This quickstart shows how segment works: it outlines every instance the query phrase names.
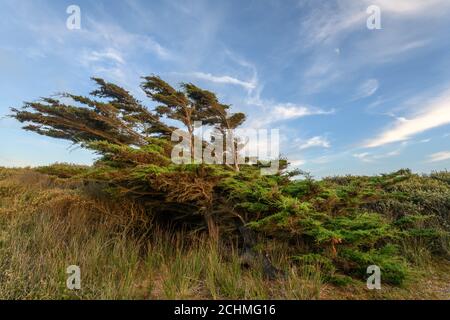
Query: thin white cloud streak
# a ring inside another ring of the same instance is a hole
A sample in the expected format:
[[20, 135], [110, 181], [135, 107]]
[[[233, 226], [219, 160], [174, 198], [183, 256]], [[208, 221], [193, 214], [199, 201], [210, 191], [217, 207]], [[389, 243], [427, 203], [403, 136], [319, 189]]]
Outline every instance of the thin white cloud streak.
[[275, 105], [273, 111], [272, 116], [274, 116], [274, 121], [285, 120], [293, 119], [313, 115], [321, 115], [330, 114], [335, 111], [327, 111], [316, 108], [309, 107], [305, 106], [300, 106], [290, 103], [282, 104]]
[[301, 25], [301, 29], [302, 47], [305, 46], [308, 48], [312, 46], [329, 42], [340, 36], [349, 32], [362, 22], [366, 16], [365, 8], [359, 4], [345, 0], [346, 1], [332, 1], [319, 3], [316, 1], [311, 1], [310, 11], [307, 16], [302, 18]]
[[295, 160], [289, 161], [290, 166], [293, 167], [299, 167], [305, 164], [306, 162], [305, 160], [297, 159], [299, 160]]
[[399, 149], [400, 150], [395, 150], [387, 153], [381, 154], [372, 154], [368, 152], [365, 152], [353, 154], [353, 158], [354, 157], [364, 162], [373, 162], [377, 160], [389, 158], [397, 156], [401, 154], [401, 150]]
[[[116, 24], [101, 23], [95, 20], [82, 10], [82, 16], [83, 24], [80, 30], [72, 31], [64, 27], [66, 16], [58, 14], [52, 7], [48, 6], [44, 7], [27, 4], [23, 6], [17, 6], [13, 1], [11, 8], [15, 10], [15, 14], [16, 22], [36, 35], [36, 43], [39, 47], [33, 47], [33, 49], [49, 53], [64, 52], [64, 49], [70, 50], [74, 46], [78, 46], [96, 48], [100, 52], [102, 47], [108, 47], [113, 48], [119, 52], [128, 52], [138, 50], [144, 50], [152, 53], [156, 55], [161, 59], [170, 59], [174, 58], [174, 54], [168, 49], [159, 43], [150, 36], [126, 31]], [[55, 19], [42, 18], [51, 16]]]
[[247, 97], [244, 102], [248, 106], [255, 106], [262, 109], [251, 118], [253, 119], [249, 126], [258, 128], [276, 122], [295, 119], [307, 116], [320, 115], [326, 115], [333, 114], [335, 110], [327, 110], [289, 102], [285, 103], [281, 103], [270, 99], [265, 99], [261, 97], [263, 86], [259, 81], [257, 69], [254, 64], [237, 56], [227, 49], [226, 53], [232, 60], [242, 67], [251, 71], [250, 80], [246, 81], [238, 79], [234, 77], [223, 75], [218, 76], [203, 72], [194, 72], [182, 74], [187, 75], [215, 83], [220, 83], [224, 84], [237, 85], [247, 90]]
[[[435, 45], [432, 40], [435, 32], [433, 23], [424, 24], [425, 21], [433, 21], [433, 17], [440, 16], [439, 20], [445, 19], [442, 14], [450, 10], [450, 1], [444, 0], [433, 0], [429, 1], [419, 0], [363, 0], [359, 1], [349, 0], [339, 0], [326, 2], [311, 1], [307, 17], [302, 19], [297, 50], [304, 53], [311, 50], [315, 51], [314, 59], [310, 62], [311, 67], [304, 72], [302, 88], [306, 93], [311, 94], [317, 93], [342, 80], [347, 81], [360, 70], [368, 66], [392, 62], [400, 57], [404, 57], [428, 46]], [[370, 36], [367, 32], [366, 21], [369, 16], [366, 12], [368, 5], [378, 5], [381, 9], [383, 28], [385, 22], [389, 21], [389, 32], [382, 30], [373, 31]], [[335, 48], [341, 46], [343, 42], [354, 36], [359, 37], [360, 40], [350, 45], [345, 51], [339, 50], [340, 54], [336, 54]], [[410, 28], [413, 23], [423, 25], [423, 28]], [[352, 52], [351, 59], [341, 59]]]
[[404, 141], [408, 140], [415, 135], [440, 126], [450, 124], [450, 89], [439, 98], [431, 102], [425, 107], [423, 111], [413, 116], [409, 119], [401, 118], [397, 119], [396, 123], [376, 137], [366, 142], [364, 146], [368, 148], [372, 148], [395, 142]]
[[450, 160], [450, 151], [441, 151], [443, 152], [438, 152], [430, 155], [429, 158], [428, 162], [439, 162], [447, 160]]
[[321, 115], [329, 115], [334, 113], [334, 110], [323, 110], [318, 108], [300, 105], [298, 105], [291, 103], [272, 103], [269, 101], [262, 101], [265, 110], [264, 115], [257, 118], [252, 122], [252, 126], [259, 127], [270, 124], [278, 122], [292, 120], [308, 116]]
[[193, 73], [188, 73], [185, 75], [197, 78], [203, 80], [209, 81], [214, 83], [225, 84], [237, 85], [242, 87], [247, 90], [252, 90], [256, 88], [257, 84], [254, 80], [250, 81], [244, 81], [230, 76], [224, 75], [216, 76], [218, 75], [213, 75], [209, 73], [199, 72], [191, 72]]
[[329, 148], [332, 146], [331, 145], [327, 138], [321, 136], [318, 136], [311, 138], [299, 146], [299, 150], [303, 150], [315, 147]]
[[370, 79], [366, 81], [359, 87], [359, 88], [357, 93], [355, 99], [360, 99], [369, 97], [373, 95], [378, 91], [379, 85], [379, 81], [376, 79]]
[[[127, 31], [117, 24], [100, 22], [89, 16], [86, 12], [82, 11], [83, 24], [80, 30], [72, 31], [65, 28], [65, 16], [47, 13], [52, 8], [45, 8], [46, 16], [54, 16], [60, 18], [41, 21], [42, 15], [42, 9], [34, 6], [27, 6], [25, 11], [20, 13], [17, 18], [23, 27], [29, 30], [36, 35], [36, 40], [29, 48], [37, 52], [42, 56], [49, 55], [56, 55], [64, 59], [73, 61], [74, 57], [86, 68], [93, 72], [107, 76], [113, 81], [125, 81], [135, 67], [132, 62], [131, 56], [136, 54], [148, 53], [162, 60], [172, 60], [176, 57], [171, 51], [159, 43], [151, 36]], [[132, 76], [142, 76], [138, 74]]]
[[[33, 36], [33, 40], [28, 45], [27, 52], [32, 52], [33, 56], [42, 58], [55, 57], [67, 60], [68, 64], [78, 63], [92, 75], [103, 77], [110, 81], [118, 82], [123, 85], [130, 85], [143, 75], [139, 72], [141, 67], [133, 63], [133, 58], [139, 54], [146, 54], [163, 61], [173, 61], [178, 57], [173, 52], [155, 40], [152, 35], [129, 32], [117, 24], [104, 22], [94, 19], [86, 12], [82, 10], [82, 28], [78, 30], [68, 30], [65, 26], [66, 15], [56, 13], [51, 6], [37, 6], [31, 3], [18, 7], [12, 3], [11, 10], [15, 10], [14, 14], [18, 25]], [[50, 15], [53, 19], [47, 19]]]
[[121, 52], [128, 51], [134, 51], [142, 49], [155, 54], [161, 59], [166, 60], [174, 59], [174, 55], [170, 50], [166, 48], [149, 36], [135, 33], [129, 32], [116, 25], [105, 24], [96, 22], [89, 18], [90, 28], [82, 29], [82, 33], [86, 38], [87, 40], [98, 43], [107, 43], [112, 47]]
[[420, 39], [416, 40], [412, 39], [399, 39], [398, 43], [394, 43], [395, 39], [389, 41], [389, 46], [383, 47], [383, 50], [380, 50], [373, 53], [374, 60], [380, 63], [390, 62], [393, 58], [404, 53], [426, 47], [430, 43], [430, 39]]
[[408, 17], [412, 15], [421, 16], [429, 16], [440, 12], [445, 9], [450, 7], [449, 1], [445, 0], [367, 0], [358, 1], [350, 0], [342, 0], [334, 2], [335, 6], [328, 3], [324, 5], [315, 5], [314, 9], [306, 20], [302, 21], [302, 28], [309, 31], [306, 37], [307, 41], [307, 45], [312, 45], [332, 41], [356, 30], [363, 30], [366, 26], [366, 21], [369, 16], [366, 11], [367, 7], [372, 5], [376, 5], [380, 7], [382, 15], [382, 22], [384, 14], [394, 15], [398, 18], [403, 16]]
[[366, 152], [362, 152], [364, 153], [359, 153], [353, 154], [354, 157], [361, 160], [365, 162], [370, 162], [371, 160], [369, 159], [370, 153]]
[[87, 64], [95, 62], [104, 62], [111, 61], [115, 63], [122, 64], [126, 63], [125, 62], [121, 52], [113, 48], [106, 48], [106, 49], [102, 51], [98, 51], [94, 50], [90, 52], [86, 52], [82, 57], [82, 63]]
[[382, 10], [396, 14], [410, 15], [419, 13], [420, 14], [424, 14], [424, 12], [437, 10], [449, 4], [447, 0], [394, 0], [365, 0], [366, 4], [374, 4], [380, 6]]

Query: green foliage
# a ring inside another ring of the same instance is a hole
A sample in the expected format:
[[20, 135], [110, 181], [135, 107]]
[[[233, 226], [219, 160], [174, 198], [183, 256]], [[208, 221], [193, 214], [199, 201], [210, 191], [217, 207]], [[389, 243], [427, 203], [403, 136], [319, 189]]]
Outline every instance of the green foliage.
[[380, 267], [383, 282], [401, 286], [408, 274], [408, 268], [406, 262], [398, 254], [396, 247], [392, 245], [387, 245], [379, 249], [372, 249], [368, 251], [364, 251], [348, 248], [344, 248], [340, 253], [337, 259], [337, 263], [344, 265], [347, 272], [353, 274], [363, 277], [367, 276], [366, 271], [367, 267], [371, 265], [376, 265]]
[[[299, 243], [298, 249], [299, 255], [293, 250], [295, 262], [310, 264], [312, 260], [317, 264], [326, 265], [325, 274], [330, 282], [334, 282], [335, 274], [343, 273], [363, 278], [366, 277], [366, 268], [373, 263], [381, 267], [384, 281], [397, 285], [403, 283], [408, 274], [403, 254], [394, 246], [407, 239], [413, 243], [417, 243], [434, 252], [445, 252], [448, 242], [449, 229], [445, 223], [436, 223], [444, 220], [448, 222], [448, 212], [445, 199], [450, 199], [450, 190], [446, 184], [432, 177], [414, 175], [405, 169], [395, 173], [373, 177], [341, 177], [327, 178], [321, 181], [313, 181], [309, 179], [295, 181], [281, 188], [281, 196], [266, 198], [265, 203], [272, 203], [271, 207], [264, 211], [273, 213], [249, 223], [251, 227], [264, 235], [293, 243]], [[336, 272], [329, 267], [331, 263], [334, 267]], [[255, 189], [255, 194], [260, 194], [259, 190]]]
[[[329, 177], [317, 182], [307, 173], [301, 171], [285, 172], [288, 161], [280, 158], [280, 173], [270, 176], [260, 176], [260, 170], [265, 164], [235, 166], [194, 164], [174, 165], [170, 159], [173, 144], [168, 137], [174, 129], [161, 122], [160, 117], [181, 121], [188, 131], [192, 146], [194, 121], [200, 120], [223, 133], [240, 125], [245, 121], [245, 115], [229, 113], [230, 106], [219, 102], [215, 94], [184, 82], [178, 91], [156, 76], [145, 77], [141, 88], [158, 106], [151, 112], [124, 89], [100, 79], [93, 79], [99, 87], [88, 97], [65, 94], [75, 105], [68, 105], [56, 99], [46, 98], [39, 102], [26, 103], [22, 109], [12, 109], [14, 118], [26, 124], [24, 129], [48, 136], [69, 140], [97, 153], [99, 157], [92, 167], [76, 166], [61, 164], [37, 168], [39, 172], [65, 179], [81, 181], [87, 186], [94, 184], [116, 200], [138, 202], [152, 218], [163, 225], [178, 226], [191, 231], [207, 229], [212, 238], [220, 236], [224, 239], [244, 238], [242, 226], [250, 227], [256, 234], [250, 246], [259, 247], [268, 240], [287, 244], [292, 264], [300, 264], [309, 270], [319, 270], [329, 282], [341, 285], [349, 282], [348, 276], [365, 278], [368, 265], [376, 264], [381, 268], [383, 280], [399, 286], [407, 277], [407, 263], [396, 245], [407, 240], [436, 255], [449, 256], [450, 208], [450, 176], [448, 172], [435, 172], [428, 176], [418, 176], [407, 169], [371, 177], [362, 176]], [[227, 151], [235, 156], [242, 142], [233, 138], [233, 146]], [[216, 275], [211, 275], [207, 280], [216, 285]], [[296, 175], [301, 175], [301, 179], [291, 180]]]

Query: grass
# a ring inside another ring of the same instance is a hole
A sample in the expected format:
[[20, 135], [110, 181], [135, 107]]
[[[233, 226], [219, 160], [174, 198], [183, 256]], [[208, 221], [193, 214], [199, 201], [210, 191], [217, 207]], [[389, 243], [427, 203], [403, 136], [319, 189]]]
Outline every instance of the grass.
[[[276, 280], [266, 280], [259, 268], [244, 268], [238, 249], [234, 243], [224, 243], [211, 240], [204, 234], [180, 230], [169, 232], [158, 227], [138, 204], [112, 201], [96, 191], [94, 187], [41, 174], [29, 169], [0, 169], [0, 299], [424, 299], [448, 299], [450, 295], [450, 267], [447, 263], [434, 261], [427, 253], [405, 243], [405, 251], [418, 262], [413, 277], [402, 287], [383, 286], [381, 291], [369, 291], [361, 280], [352, 280], [347, 286], [337, 286], [324, 282], [320, 266], [293, 264], [283, 247], [271, 247], [271, 257], [274, 265], [287, 275]], [[79, 265], [81, 270], [81, 290], [70, 290], [66, 288], [66, 268], [70, 265]]]

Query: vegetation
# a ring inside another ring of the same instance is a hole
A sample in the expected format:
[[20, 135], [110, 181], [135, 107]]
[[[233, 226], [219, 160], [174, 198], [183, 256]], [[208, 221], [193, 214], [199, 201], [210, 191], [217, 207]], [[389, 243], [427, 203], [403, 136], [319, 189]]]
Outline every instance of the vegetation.
[[[25, 124], [24, 129], [56, 138], [66, 139], [98, 153], [99, 157], [92, 167], [60, 164], [27, 170], [1, 169], [0, 174], [0, 284], [0, 296], [10, 298], [35, 298], [39, 297], [82, 298], [321, 298], [327, 285], [364, 287], [368, 265], [377, 265], [381, 268], [383, 285], [392, 286], [391, 291], [369, 294], [375, 297], [394, 297], [425, 270], [430, 273], [447, 268], [450, 257], [450, 172], [439, 172], [421, 176], [406, 170], [371, 177], [361, 176], [330, 177], [317, 181], [302, 171], [287, 172], [287, 161], [282, 159], [280, 172], [266, 177], [260, 174], [261, 163], [240, 165], [235, 162], [222, 165], [173, 164], [170, 157], [174, 144], [169, 135], [177, 129], [163, 123], [163, 117], [181, 122], [185, 127], [190, 144], [190, 157], [195, 161], [192, 146], [194, 121], [200, 120], [222, 133], [238, 127], [246, 119], [243, 114], [231, 114], [227, 105], [220, 103], [214, 94], [190, 84], [182, 84], [178, 91], [159, 78], [153, 76], [145, 78], [141, 88], [158, 104], [154, 113], [123, 89], [100, 79], [94, 79], [99, 87], [88, 98], [64, 93], [61, 100], [46, 98], [39, 102], [26, 103], [22, 109], [12, 109], [12, 116]], [[83, 290], [74, 293], [65, 289], [65, 265], [79, 264], [84, 271]], [[222, 156], [236, 159], [241, 142], [234, 138], [231, 150], [227, 148]]]

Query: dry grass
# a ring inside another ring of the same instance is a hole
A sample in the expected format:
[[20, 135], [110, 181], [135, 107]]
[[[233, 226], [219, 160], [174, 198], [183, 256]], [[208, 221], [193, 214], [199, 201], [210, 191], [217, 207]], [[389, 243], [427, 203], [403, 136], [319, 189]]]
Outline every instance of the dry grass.
[[[368, 292], [363, 282], [357, 282], [345, 288], [338, 288], [322, 283], [320, 271], [293, 267], [281, 248], [274, 248], [273, 263], [287, 273], [286, 278], [273, 281], [266, 280], [258, 269], [246, 269], [242, 267], [238, 251], [233, 244], [218, 244], [201, 234], [193, 235], [179, 231], [170, 233], [154, 226], [148, 215], [136, 204], [115, 202], [98, 196], [88, 196], [77, 183], [69, 183], [37, 173], [28, 169], [0, 169], [0, 299], [292, 299], [345, 298], [359, 299], [372, 298], [446, 298], [445, 284], [439, 287], [439, 279], [446, 280], [446, 271], [450, 274], [450, 270], [444, 266], [438, 270], [428, 269], [433, 275], [435, 289], [421, 287], [421, 283], [412, 283], [410, 288], [388, 288], [376, 293]], [[66, 288], [66, 268], [70, 265], [79, 265], [81, 270], [82, 289], [73, 291]], [[425, 285], [432, 279], [419, 275]], [[430, 293], [426, 295], [412, 294], [412, 291]]]
[[[233, 245], [219, 245], [202, 235], [188, 235], [181, 231], [170, 233], [153, 226], [151, 220], [137, 204], [113, 202], [91, 197], [80, 192], [81, 186], [45, 176], [26, 169], [18, 170], [0, 169], [0, 298], [7, 299], [164, 299], [277, 298], [316, 298], [321, 285], [320, 277], [307, 275], [292, 270], [288, 280], [267, 282], [259, 271], [241, 269], [240, 257]], [[70, 265], [80, 265], [82, 280], [82, 290], [72, 291], [66, 288], [66, 268]], [[142, 237], [143, 230], [152, 230]]]

